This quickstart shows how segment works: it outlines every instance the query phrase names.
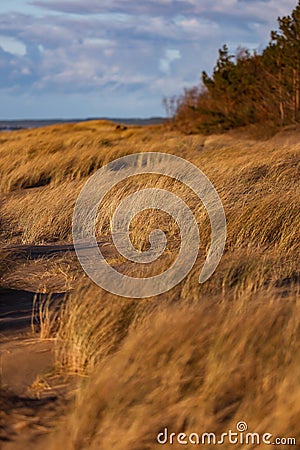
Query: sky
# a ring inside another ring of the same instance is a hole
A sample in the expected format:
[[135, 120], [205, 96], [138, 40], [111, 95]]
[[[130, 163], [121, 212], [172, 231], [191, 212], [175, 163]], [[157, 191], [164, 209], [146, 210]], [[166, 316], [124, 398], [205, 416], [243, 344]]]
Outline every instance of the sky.
[[297, 4], [295, 0], [0, 0], [0, 120], [56, 118], [119, 117], [149, 117], [165, 114], [161, 98], [180, 94], [186, 88], [199, 84], [202, 70], [211, 72], [218, 56], [218, 50], [225, 42], [233, 52], [240, 46], [259, 51], [269, 42], [270, 30], [277, 28], [277, 17], [289, 14]]

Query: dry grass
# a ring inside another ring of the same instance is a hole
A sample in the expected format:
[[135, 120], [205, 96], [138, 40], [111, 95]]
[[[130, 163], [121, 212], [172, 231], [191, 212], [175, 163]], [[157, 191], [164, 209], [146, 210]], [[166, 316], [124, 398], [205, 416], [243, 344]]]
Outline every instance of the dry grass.
[[[203, 137], [184, 137], [157, 129], [155, 134], [152, 129], [127, 129], [128, 136], [121, 137], [112, 124], [97, 122], [92, 126], [92, 122], [85, 125], [71, 125], [46, 128], [35, 132], [12, 133], [9, 143], [12, 147], [17, 141], [21, 146], [23, 133], [25, 142], [29, 141], [33, 145], [38, 145], [40, 133], [44, 142], [51, 146], [56, 139], [63, 139], [64, 147], [56, 156], [55, 169], [59, 175], [52, 177], [50, 168], [47, 174], [51, 185], [34, 189], [25, 189], [14, 194], [6, 196], [1, 209], [3, 221], [8, 222], [23, 243], [38, 243], [58, 241], [71, 239], [71, 222], [74, 205], [79, 192], [88, 176], [104, 163], [123, 155], [137, 151], [159, 151], [170, 152], [187, 158], [201, 168], [213, 182], [223, 201], [229, 224], [229, 237], [228, 244], [237, 247], [251, 245], [261, 246], [271, 239], [284, 247], [286, 238], [294, 246], [295, 236], [290, 234], [290, 223], [294, 220], [293, 231], [298, 229], [300, 213], [298, 200], [299, 186], [299, 145], [295, 143], [288, 145], [288, 140], [280, 145], [273, 141], [261, 142], [234, 139], [227, 136], [207, 138], [203, 145]], [[142, 185], [161, 188], [172, 189], [185, 200], [192, 198], [189, 192], [180, 188], [163, 177], [145, 183], [145, 179], [131, 180], [118, 187], [118, 196], [108, 195], [104, 201], [102, 211], [107, 211], [107, 216], [111, 215], [122, 198]], [[10, 147], [6, 141], [2, 151], [7, 157], [3, 165], [3, 191], [7, 190], [9, 185], [6, 177], [12, 177], [13, 184], [19, 187], [17, 176], [13, 169], [16, 155], [9, 151]], [[34, 158], [28, 162], [28, 167], [18, 164], [18, 170], [24, 169], [24, 177], [31, 177], [37, 170], [40, 176], [42, 169], [39, 158], [48, 163], [48, 153], [38, 146]], [[108, 139], [111, 134], [117, 135], [118, 144], [108, 152], [105, 146], [97, 146], [91, 141], [92, 137], [101, 141]], [[90, 171], [81, 170], [81, 162], [77, 158], [88, 159], [89, 151], [99, 158], [99, 164], [92, 167]], [[99, 229], [102, 233], [106, 231], [109, 221], [107, 217], [99, 216]], [[73, 172], [70, 176], [64, 172], [64, 165], [71, 154], [73, 158], [71, 165]], [[78, 154], [71, 141], [78, 138], [82, 145], [82, 151]], [[190, 202], [196, 214], [201, 212], [201, 206], [193, 198]], [[140, 241], [140, 232], [138, 232], [136, 242]], [[33, 186], [28, 179], [25, 185]], [[78, 176], [73, 175], [78, 170]]]
[[[262, 141], [231, 135], [204, 138], [200, 136], [183, 136], [160, 127], [133, 128], [120, 132], [108, 122], [90, 122], [86, 124], [49, 127], [44, 129], [6, 134], [0, 145], [0, 154], [3, 164], [1, 183], [3, 223], [14, 229], [14, 235], [5, 234], [7, 242], [39, 243], [71, 240], [71, 225], [73, 209], [78, 193], [90, 174], [110, 160], [132, 152], [149, 151], [171, 152], [188, 159], [202, 169], [215, 185], [223, 202], [228, 224], [228, 236], [225, 252], [217, 271], [205, 285], [198, 285], [198, 278], [210, 239], [209, 222], [204, 208], [189, 190], [165, 177], [137, 177], [120, 184], [104, 198], [97, 225], [98, 235], [110, 235], [110, 219], [121, 199], [142, 187], [156, 187], [173, 191], [189, 204], [200, 224], [201, 246], [197, 263], [186, 279], [173, 289], [157, 298], [144, 300], [122, 299], [103, 291], [85, 279], [79, 269], [70, 287], [75, 288], [62, 304], [59, 316], [51, 316], [47, 302], [38, 310], [45, 337], [51, 334], [56, 340], [56, 364], [59, 369], [88, 375], [91, 379], [82, 388], [74, 411], [54, 445], [55, 449], [89, 450], [97, 449], [144, 450], [156, 448], [155, 436], [166, 425], [173, 431], [208, 431], [225, 432], [240, 420], [247, 421], [252, 430], [299, 438], [299, 352], [299, 241], [300, 215], [299, 192], [299, 136], [290, 132], [268, 140]], [[178, 228], [165, 215], [139, 214], [131, 228], [131, 239], [138, 249], [147, 249], [149, 232], [158, 227], [166, 231], [170, 244], [158, 265], [151, 266], [148, 276], [169, 267], [179, 244]], [[123, 273], [130, 274], [131, 269], [109, 244], [103, 250], [110, 262]], [[134, 267], [140, 277], [143, 272], [140, 267]]]
[[[61, 435], [55, 439], [54, 449], [83, 450], [113, 449], [118, 450], [157, 449], [156, 435], [166, 427], [173, 433], [214, 432], [219, 435], [231, 429], [236, 431], [236, 423], [242, 420], [248, 423], [249, 431], [261, 433], [269, 432], [276, 436], [300, 438], [299, 425], [300, 414], [299, 365], [300, 349], [299, 330], [299, 300], [291, 298], [283, 300], [263, 296], [250, 303], [245, 298], [238, 302], [219, 304], [208, 299], [191, 308], [177, 305], [149, 315], [147, 321], [129, 333], [119, 350], [100, 364], [86, 386], [82, 388], [76, 407]], [[165, 447], [178, 449], [182, 447], [176, 444]], [[224, 448], [230, 448], [229, 444], [224, 444]], [[244, 448], [241, 444], [236, 448]]]
[[79, 180], [88, 176], [104, 164], [118, 157], [134, 152], [147, 151], [151, 148], [159, 148], [159, 142], [153, 130], [158, 129], [158, 135], [163, 135], [166, 142], [177, 134], [168, 131], [167, 136], [159, 127], [153, 126], [146, 129], [139, 127], [133, 127], [124, 131], [116, 130], [114, 123], [102, 121], [93, 121], [83, 124], [57, 125], [39, 129], [8, 133], [1, 133], [0, 140], [0, 156], [1, 160], [0, 181], [0, 192], [8, 192], [22, 188], [33, 188], [51, 184], [57, 185], [64, 181]]
[[34, 298], [32, 310], [31, 323], [31, 327], [33, 334], [38, 334], [40, 339], [44, 340], [50, 338], [56, 334], [58, 330], [60, 321], [60, 313], [58, 305], [54, 303], [51, 294], [43, 296], [37, 294]]
[[18, 258], [8, 249], [0, 249], [0, 283], [9, 271], [10, 272], [18, 263]]
[[[186, 279], [169, 292], [156, 298], [142, 299], [124, 299], [106, 292], [84, 279], [78, 282], [74, 289], [63, 303], [59, 319], [59, 328], [56, 336], [56, 364], [59, 369], [63, 369], [73, 373], [90, 374], [97, 365], [108, 355], [118, 350], [130, 331], [135, 330], [140, 324], [148, 321], [150, 313], [162, 311], [173, 305], [187, 308], [208, 302], [229, 305], [233, 302], [242, 308], [245, 302], [257, 303], [257, 297], [262, 297], [262, 292], [268, 297], [288, 298], [299, 296], [299, 275], [297, 261], [288, 257], [277, 259], [270, 251], [265, 253], [243, 249], [238, 251], [226, 253], [213, 277], [203, 285], [198, 285], [198, 279], [201, 267], [201, 260], [197, 263]], [[113, 265], [123, 273], [132, 276], [131, 270], [114, 260]], [[166, 258], [159, 261], [160, 270], [170, 266], [170, 260]], [[154, 266], [151, 274], [157, 270]]]
[[57, 254], [41, 257], [34, 259], [28, 259], [28, 257], [20, 252], [11, 249], [10, 251], [5, 250], [0, 253], [0, 286], [7, 289], [26, 291], [38, 294], [42, 297], [54, 295], [60, 297], [73, 289], [75, 285], [83, 276], [82, 270], [74, 252], [68, 252], [62, 255]]

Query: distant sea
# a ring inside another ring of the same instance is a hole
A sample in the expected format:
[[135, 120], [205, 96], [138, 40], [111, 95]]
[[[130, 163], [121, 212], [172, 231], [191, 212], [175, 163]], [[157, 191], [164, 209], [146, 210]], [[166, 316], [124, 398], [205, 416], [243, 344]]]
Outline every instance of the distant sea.
[[24, 129], [41, 127], [51, 125], [67, 123], [77, 123], [94, 120], [109, 120], [113, 122], [118, 123], [129, 125], [141, 125], [162, 124], [167, 119], [160, 117], [153, 117], [144, 119], [136, 118], [109, 118], [102, 117], [98, 118], [74, 119], [58, 119], [36, 120], [8, 120], [0, 121], [0, 131], [10, 131]]

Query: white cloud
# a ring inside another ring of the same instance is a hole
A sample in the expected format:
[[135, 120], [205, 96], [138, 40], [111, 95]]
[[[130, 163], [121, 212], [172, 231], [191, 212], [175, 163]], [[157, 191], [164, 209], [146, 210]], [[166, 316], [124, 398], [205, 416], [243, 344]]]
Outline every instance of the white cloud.
[[166, 74], [168, 74], [170, 73], [171, 63], [175, 61], [176, 60], [181, 58], [181, 54], [179, 50], [177, 49], [167, 49], [163, 58], [160, 59], [159, 66], [160, 70]]
[[25, 55], [26, 53], [26, 46], [19, 40], [15, 38], [7, 36], [0, 35], [0, 48], [1, 46], [4, 51], [11, 53], [15, 55]]

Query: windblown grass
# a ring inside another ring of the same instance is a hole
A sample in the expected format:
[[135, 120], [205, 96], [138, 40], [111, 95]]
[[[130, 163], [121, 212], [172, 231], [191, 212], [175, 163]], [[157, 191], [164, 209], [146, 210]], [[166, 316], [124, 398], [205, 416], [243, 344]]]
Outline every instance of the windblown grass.
[[[222, 200], [227, 218], [228, 236], [224, 255], [217, 270], [208, 282], [199, 286], [198, 279], [210, 241], [209, 220], [201, 202], [187, 189], [164, 176], [138, 177], [119, 184], [105, 197], [97, 219], [97, 236], [106, 236], [109, 244], [103, 248], [104, 255], [121, 273], [129, 274], [131, 270], [109, 242], [111, 217], [122, 199], [142, 187], [154, 187], [173, 191], [189, 205], [199, 223], [201, 242], [198, 260], [189, 275], [175, 288], [157, 298], [143, 300], [123, 299], [106, 292], [86, 280], [79, 268], [72, 291], [64, 301], [54, 327], [46, 303], [40, 312], [44, 332], [56, 339], [55, 353], [57, 369], [90, 376], [90, 380], [81, 390], [74, 413], [67, 419], [67, 426], [54, 444], [55, 449], [77, 450], [86, 449], [143, 450], [156, 448], [155, 435], [167, 425], [172, 432], [226, 432], [240, 420], [247, 421], [251, 430], [299, 438], [299, 352], [299, 232], [300, 224], [299, 181], [299, 137], [289, 133], [263, 141], [231, 135], [204, 137], [200, 136], [184, 136], [160, 127], [133, 127], [121, 132], [108, 122], [90, 122], [86, 124], [50, 127], [40, 130], [5, 134], [0, 147], [0, 156], [4, 162], [0, 187], [3, 199], [1, 210], [3, 221], [15, 230], [14, 239], [28, 244], [58, 241], [71, 241], [72, 213], [78, 193], [89, 176], [105, 163], [123, 155], [143, 151], [169, 152], [188, 159], [202, 169], [214, 184]], [[139, 267], [137, 276], [148, 276], [169, 267], [180, 244], [179, 229], [165, 214], [140, 213], [130, 228], [132, 243], [140, 250], [147, 249], [149, 233], [156, 227], [166, 231], [169, 244], [157, 267], [151, 266], [147, 273]]]
[[[92, 283], [82, 279], [68, 297], [64, 301], [60, 316], [60, 325], [57, 333], [56, 358], [57, 367], [75, 373], [90, 373], [108, 355], [118, 350], [129, 332], [142, 323], [149, 320], [149, 313], [163, 309], [171, 305], [190, 307], [209, 302], [229, 305], [233, 302], [241, 307], [246, 299], [256, 304], [258, 297], [262, 298], [262, 292], [267, 296], [290, 298], [295, 298], [299, 293], [299, 275], [297, 262], [286, 257], [279, 261], [269, 253], [260, 255], [256, 252], [243, 249], [234, 253], [228, 252], [221, 262], [217, 272], [212, 278], [203, 285], [198, 285], [198, 279], [201, 266], [199, 262], [190, 273], [187, 278], [169, 292], [161, 295], [157, 298], [141, 299], [123, 299], [100, 289]], [[169, 267], [170, 262], [167, 258], [160, 261], [161, 271]], [[131, 275], [126, 266], [122, 273]], [[111, 264], [119, 268], [118, 262]]]
[[[35, 130], [27, 130], [2, 134], [6, 137], [0, 140], [0, 157], [2, 162], [0, 172], [0, 192], [8, 192], [22, 188], [33, 188], [52, 184], [57, 185], [62, 182], [81, 179], [90, 175], [101, 166], [116, 158], [133, 152], [147, 151], [152, 147], [159, 148], [159, 142], [153, 132], [158, 127], [154, 126], [146, 129], [139, 127], [133, 127], [124, 131], [117, 130], [114, 123], [102, 121], [93, 121], [83, 124], [56, 125]], [[168, 132], [164, 139], [173, 137], [176, 133]], [[162, 129], [157, 133], [162, 135]]]
[[[230, 429], [236, 431], [236, 424], [242, 420], [248, 424], [249, 431], [263, 434], [269, 432], [275, 436], [300, 438], [299, 423], [300, 416], [299, 363], [300, 351], [299, 328], [299, 298], [280, 299], [272, 296], [263, 296], [250, 303], [246, 297], [237, 302], [219, 304], [208, 298], [191, 307], [177, 305], [149, 315], [147, 321], [131, 331], [117, 352], [102, 361], [85, 387], [81, 390], [75, 410], [52, 448], [61, 449], [92, 450], [109, 448], [117, 450], [157, 449], [156, 437], [165, 427], [176, 434], [214, 432], [219, 436]], [[165, 448], [182, 448], [176, 441], [174, 445]], [[230, 448], [231, 444], [225, 443], [223, 448]], [[238, 444], [236, 448], [245, 448]]]
[[[5, 192], [12, 189], [36, 186], [29, 180], [36, 171], [41, 178], [44, 163], [50, 164], [47, 146], [53, 146], [56, 139], [62, 140], [64, 144], [60, 150], [54, 153], [56, 160], [46, 173], [50, 185], [36, 189], [25, 189], [14, 195], [6, 196], [2, 209], [3, 220], [10, 220], [14, 228], [18, 228], [23, 242], [28, 243], [70, 239], [72, 212], [78, 194], [88, 176], [109, 161], [133, 152], [148, 151], [170, 152], [187, 158], [203, 170], [212, 181], [220, 194], [229, 220], [229, 234], [238, 246], [254, 240], [259, 245], [263, 245], [266, 239], [270, 239], [276, 228], [276, 233], [282, 233], [285, 227], [289, 228], [290, 221], [295, 221], [294, 230], [299, 223], [299, 205], [297, 201], [299, 190], [299, 145], [293, 141], [289, 146], [290, 135], [279, 145], [274, 141], [259, 142], [233, 139], [227, 136], [208, 137], [204, 142], [203, 137], [184, 137], [177, 133], [154, 129], [132, 128], [120, 133], [116, 131], [114, 125], [104, 122], [91, 122], [86, 124], [49, 127], [40, 130], [11, 133], [0, 147], [1, 167], [2, 173], [0, 189]], [[118, 196], [108, 195], [103, 204], [103, 210], [113, 212], [121, 198], [145, 183], [145, 179], [139, 179], [120, 186]], [[23, 161], [26, 145], [36, 146], [33, 158], [29, 159], [27, 167]], [[170, 189], [173, 183], [162, 177], [151, 184], [156, 187]], [[116, 146], [109, 150], [103, 145], [96, 146], [95, 142], [107, 140], [115, 136]], [[87, 164], [90, 152], [99, 159], [96, 165], [91, 166], [90, 170], [85, 170], [81, 164]], [[191, 197], [190, 193], [175, 185], [174, 191], [186, 199]], [[25, 184], [19, 183], [17, 171], [22, 170]], [[79, 140], [82, 149], [80, 153], [72, 143]], [[70, 164], [70, 175], [65, 170], [65, 164]], [[201, 207], [194, 202], [194, 209]], [[286, 211], [289, 203], [291, 211]], [[264, 230], [260, 229], [264, 222]], [[240, 225], [241, 231], [236, 228]], [[56, 176], [52, 175], [54, 169]]]

